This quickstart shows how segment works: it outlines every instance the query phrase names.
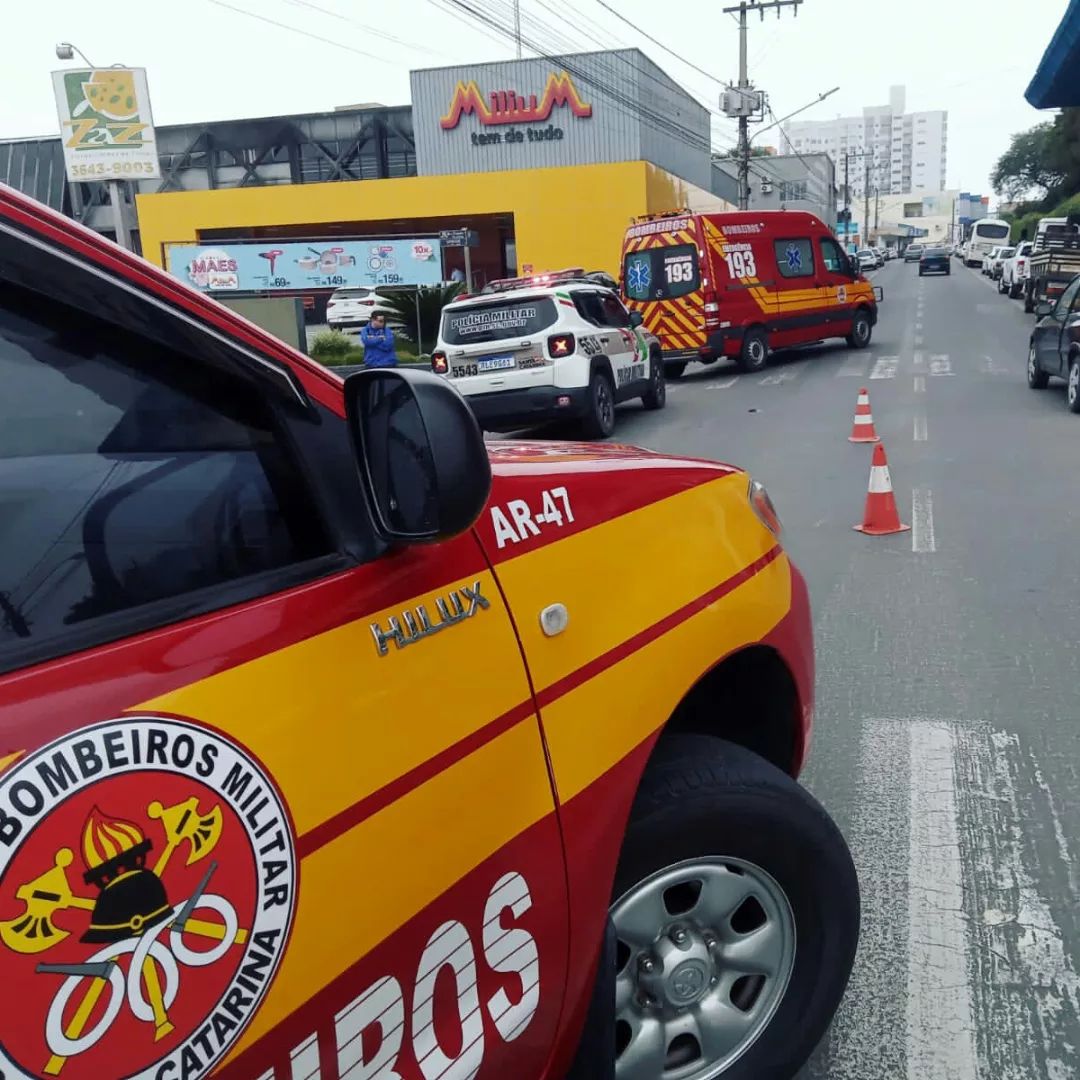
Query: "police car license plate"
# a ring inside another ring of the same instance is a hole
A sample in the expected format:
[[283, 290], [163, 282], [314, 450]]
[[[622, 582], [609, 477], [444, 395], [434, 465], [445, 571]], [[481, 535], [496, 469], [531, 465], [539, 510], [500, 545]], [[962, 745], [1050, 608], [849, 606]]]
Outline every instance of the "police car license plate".
[[506, 355], [494, 356], [478, 360], [477, 367], [480, 372], [509, 369], [515, 367], [515, 357], [508, 354]]

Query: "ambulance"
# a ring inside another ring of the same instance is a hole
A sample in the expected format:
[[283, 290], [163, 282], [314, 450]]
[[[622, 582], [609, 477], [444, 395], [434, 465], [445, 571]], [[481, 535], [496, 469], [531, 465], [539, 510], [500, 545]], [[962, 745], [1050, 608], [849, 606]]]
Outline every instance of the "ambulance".
[[102, 237], [0, 185], [0, 982], [0, 1074], [8, 1080], [597, 1080], [794, 1077], [826, 1029], [845, 990], [859, 935], [859, 882], [843, 835], [797, 778], [807, 752], [814, 709], [814, 649], [806, 584], [785, 550], [780, 520], [762, 485], [737, 467], [614, 444], [488, 442], [454, 383], [430, 371], [381, 368], [341, 378], [225, 307]]
[[853, 349], [869, 346], [883, 291], [868, 282], [830, 230], [809, 212], [780, 210], [701, 214], [682, 211], [639, 219], [626, 232], [622, 248], [621, 285], [627, 307], [641, 313], [645, 328], [660, 340], [668, 377], [680, 377], [691, 360], [710, 364], [724, 357], [734, 357], [743, 371], [761, 371], [773, 350], [842, 337]]

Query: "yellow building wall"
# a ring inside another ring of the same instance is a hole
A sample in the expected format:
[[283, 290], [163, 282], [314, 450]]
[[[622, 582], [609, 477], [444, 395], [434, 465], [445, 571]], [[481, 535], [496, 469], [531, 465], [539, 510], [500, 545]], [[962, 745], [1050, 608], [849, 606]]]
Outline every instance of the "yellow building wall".
[[529, 263], [538, 271], [573, 266], [604, 270], [617, 275], [623, 233], [635, 216], [683, 207], [708, 194], [653, 165], [640, 161], [527, 170], [294, 185], [281, 185], [139, 195], [136, 200], [143, 255], [163, 267], [166, 244], [199, 242], [201, 230], [268, 226], [317, 225], [344, 221], [377, 222], [384, 220], [497, 213], [513, 213], [519, 267]]

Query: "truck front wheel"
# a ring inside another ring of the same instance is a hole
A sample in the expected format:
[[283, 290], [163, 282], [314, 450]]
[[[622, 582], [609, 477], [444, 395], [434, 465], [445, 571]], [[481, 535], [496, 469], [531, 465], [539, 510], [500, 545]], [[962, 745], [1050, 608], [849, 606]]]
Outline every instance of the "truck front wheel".
[[616, 874], [610, 916], [616, 931], [616, 1080], [651, 1080], [671, 1073], [687, 1080], [745, 1080], [796, 1075], [823, 1034], [844, 994], [859, 936], [860, 906], [857, 875], [843, 837], [818, 803], [786, 774], [746, 749], [708, 736], [678, 734], [660, 742], [637, 793]]

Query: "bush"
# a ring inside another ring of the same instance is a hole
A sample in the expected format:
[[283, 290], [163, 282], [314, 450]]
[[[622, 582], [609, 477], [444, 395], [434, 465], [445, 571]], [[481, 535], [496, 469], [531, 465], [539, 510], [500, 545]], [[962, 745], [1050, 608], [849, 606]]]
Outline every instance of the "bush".
[[343, 358], [352, 350], [357, 348], [356, 339], [337, 330], [328, 330], [319, 332], [314, 338], [310, 347], [310, 355], [324, 364], [339, 364], [345, 362]]

